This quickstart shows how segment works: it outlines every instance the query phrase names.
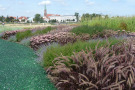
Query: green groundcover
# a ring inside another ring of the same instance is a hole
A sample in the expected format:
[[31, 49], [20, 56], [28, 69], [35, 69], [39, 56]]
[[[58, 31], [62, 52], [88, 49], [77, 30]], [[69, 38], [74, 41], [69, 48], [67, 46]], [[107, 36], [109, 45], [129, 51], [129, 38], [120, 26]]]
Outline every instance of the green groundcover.
[[37, 64], [35, 60], [37, 57], [34, 53], [34, 51], [29, 48], [26, 47], [15, 43], [5, 41], [0, 39], [0, 90], [56, 90], [56, 89], [52, 83], [51, 83], [47, 77], [47, 76], [44, 70], [41, 66]]

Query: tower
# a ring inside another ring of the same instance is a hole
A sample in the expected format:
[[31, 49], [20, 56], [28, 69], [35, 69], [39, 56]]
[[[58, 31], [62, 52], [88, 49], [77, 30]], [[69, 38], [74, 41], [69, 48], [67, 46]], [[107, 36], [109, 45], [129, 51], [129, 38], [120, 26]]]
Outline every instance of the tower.
[[44, 17], [47, 17], [47, 13], [46, 4], [45, 6], [44, 13]]

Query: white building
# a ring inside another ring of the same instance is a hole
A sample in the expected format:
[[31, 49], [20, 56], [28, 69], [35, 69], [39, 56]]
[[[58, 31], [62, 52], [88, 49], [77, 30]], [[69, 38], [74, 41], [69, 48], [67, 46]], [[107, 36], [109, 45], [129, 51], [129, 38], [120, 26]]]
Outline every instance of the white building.
[[29, 22], [33, 23], [34, 22], [34, 18], [32, 17], [31, 17], [27, 19]]
[[52, 20], [56, 20], [58, 22], [77, 22], [76, 16], [72, 15], [65, 15], [61, 16], [51, 16], [49, 17], [51, 21]]
[[56, 22], [77, 22], [77, 20], [76, 16], [72, 15], [61, 15], [63, 16], [56, 14], [47, 14], [47, 10], [45, 5], [44, 14], [44, 15], [43, 19], [47, 22], [49, 22], [51, 20], [56, 20]]

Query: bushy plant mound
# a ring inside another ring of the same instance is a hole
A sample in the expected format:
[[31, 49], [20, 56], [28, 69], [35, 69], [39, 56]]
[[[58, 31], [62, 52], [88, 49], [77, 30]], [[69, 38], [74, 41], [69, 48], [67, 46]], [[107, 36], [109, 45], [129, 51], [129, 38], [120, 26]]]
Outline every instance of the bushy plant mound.
[[102, 47], [98, 48], [96, 47], [93, 51], [92, 49], [88, 49], [85, 51], [81, 50], [83, 51], [76, 53], [70, 57], [66, 56], [62, 56], [57, 58], [53, 61], [54, 66], [49, 67], [47, 71], [48, 74], [51, 79], [55, 84], [58, 89], [59, 90], [134, 90], [135, 88], [135, 48], [133, 43], [131, 42], [129, 43], [123, 43], [114, 45], [110, 48], [109, 49], [110, 45], [105, 46], [107, 47]]
[[31, 38], [30, 43], [31, 43], [31, 47], [36, 50], [37, 49], [42, 45], [44, 45], [42, 44], [48, 45], [49, 43], [56, 42], [62, 45], [66, 44], [70, 42], [70, 43], [74, 43], [76, 40], [77, 42], [77, 40], [76, 36], [71, 33], [65, 32], [60, 32], [53, 35], [49, 34], [41, 35], [43, 36], [38, 36]]
[[[57, 57], [61, 55], [61, 54], [65, 56], [70, 56], [74, 53], [72, 52], [79, 52], [83, 49], [84, 50], [88, 47], [89, 49], [89, 47], [93, 49], [94, 49], [95, 46], [98, 42], [98, 40], [94, 41], [86, 42], [82, 41], [84, 42], [80, 41], [76, 42], [73, 44], [70, 43], [63, 46], [59, 46], [51, 47], [47, 48], [46, 52], [44, 52], [43, 59], [44, 67], [48, 67], [53, 65], [52, 61]], [[108, 40], [111, 44], [112, 45], [113, 45], [119, 42], [119, 41], [123, 41], [120, 39], [110, 38], [112, 39], [108, 39]], [[100, 46], [102, 46], [106, 44], [106, 40], [104, 40], [100, 42], [99, 45]]]
[[61, 26], [56, 26], [56, 29], [49, 32], [46, 34], [52, 34], [53, 35], [60, 32], [69, 32], [74, 28], [77, 26], [67, 26], [59, 25]]
[[53, 29], [52, 27], [48, 27], [46, 28], [42, 28], [42, 31], [41, 29], [40, 31], [41, 28], [38, 29], [40, 30], [37, 30], [37, 28], [31, 30], [27, 30], [23, 32], [18, 32], [16, 35], [17, 41], [20, 41], [24, 39], [25, 38], [32, 37], [33, 36], [45, 34]]
[[117, 32], [113, 30], [107, 30], [108, 28], [97, 25], [93, 26], [83, 25], [84, 26], [80, 26], [73, 29], [72, 32], [78, 35], [85, 34], [83, 33], [89, 34], [91, 38], [98, 38], [101, 37], [99, 38], [109, 37], [113, 36], [117, 34]]
[[36, 36], [31, 38], [30, 41], [30, 45], [34, 50], [35, 48], [35, 50], [39, 48], [39, 46], [41, 46], [43, 44], [47, 44], [55, 41], [55, 37], [54, 39], [53, 35], [49, 34], [45, 34], [45, 35]]
[[8, 31], [3, 34], [2, 38], [5, 39], [9, 39], [7, 38], [14, 35], [18, 32], [22, 30], [17, 30], [15, 31]]
[[32, 34], [31, 30], [29, 30], [22, 32], [18, 32], [16, 35], [17, 40], [18, 42], [24, 39], [25, 38], [26, 38], [32, 35]]
[[69, 43], [69, 42], [72, 43], [76, 41], [77, 39], [76, 35], [73, 34], [69, 32], [71, 30], [75, 27], [72, 26], [67, 26], [63, 28], [61, 26], [61, 29], [57, 30], [53, 30], [49, 32], [46, 34], [32, 37], [30, 41], [31, 45], [32, 48], [36, 49], [40, 48], [38, 47], [44, 44], [48, 44], [54, 42], [58, 42], [58, 43], [63, 45]]
[[40, 29], [38, 30], [34, 30], [36, 31], [32, 34], [35, 35], [40, 35], [45, 34], [49, 32], [55, 28], [52, 27], [48, 27], [46, 28]]
[[3, 36], [2, 37], [3, 39], [7, 39], [11, 36], [13, 36], [17, 34], [19, 32], [24, 32], [28, 30], [35, 31], [39, 30], [43, 30], [47, 27], [35, 27], [37, 28], [29, 29], [25, 29], [12, 31], [8, 31], [4, 32]]

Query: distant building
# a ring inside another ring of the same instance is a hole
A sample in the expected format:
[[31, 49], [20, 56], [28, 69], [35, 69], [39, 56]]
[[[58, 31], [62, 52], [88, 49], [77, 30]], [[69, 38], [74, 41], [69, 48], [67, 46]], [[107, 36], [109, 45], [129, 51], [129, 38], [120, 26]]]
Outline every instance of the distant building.
[[28, 18], [27, 21], [30, 21], [28, 22], [32, 23], [34, 22], [34, 18], [32, 17]]
[[24, 16], [22, 16], [18, 18], [20, 22], [22, 22], [26, 23], [28, 18]]
[[56, 20], [58, 22], [76, 22], [77, 21], [76, 16], [72, 15], [64, 15], [62, 16], [50, 16], [50, 20]]
[[76, 16], [72, 15], [61, 15], [63, 16], [56, 14], [47, 14], [47, 9], [45, 4], [44, 16], [43, 19], [47, 22], [49, 22], [51, 20], [56, 20], [56, 22], [77, 22], [77, 20]]
[[47, 14], [47, 9], [45, 4], [44, 15], [43, 19], [47, 22], [49, 21], [51, 16], [59, 16], [61, 15], [53, 14]]

